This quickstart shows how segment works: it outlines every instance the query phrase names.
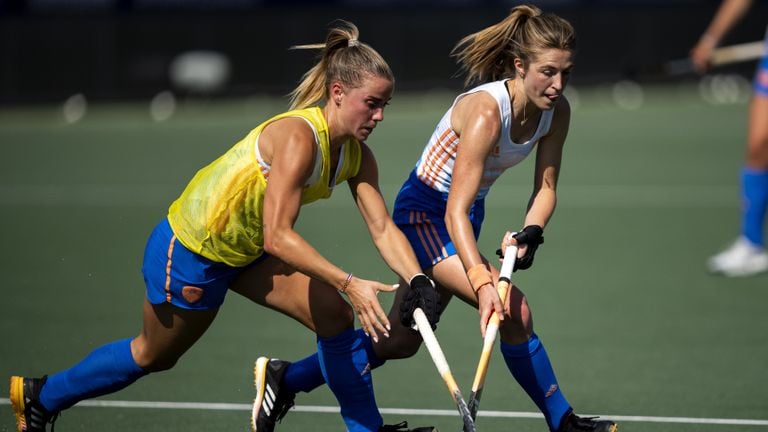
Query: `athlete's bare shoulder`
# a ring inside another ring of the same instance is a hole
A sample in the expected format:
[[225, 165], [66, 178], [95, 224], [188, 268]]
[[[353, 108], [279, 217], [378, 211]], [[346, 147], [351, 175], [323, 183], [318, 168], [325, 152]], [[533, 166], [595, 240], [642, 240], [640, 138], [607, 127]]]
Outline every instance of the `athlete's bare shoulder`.
[[313, 150], [315, 145], [315, 136], [314, 132], [306, 120], [298, 117], [286, 117], [274, 121], [265, 127], [261, 134], [259, 141], [259, 146], [265, 159], [276, 151], [280, 150], [295, 151], [301, 151], [300, 149]]
[[468, 124], [474, 124], [481, 122], [488, 125], [488, 127], [499, 127], [501, 123], [498, 103], [492, 95], [484, 91], [478, 91], [463, 96], [455, 103], [451, 117], [451, 126], [460, 136], [462, 131]]

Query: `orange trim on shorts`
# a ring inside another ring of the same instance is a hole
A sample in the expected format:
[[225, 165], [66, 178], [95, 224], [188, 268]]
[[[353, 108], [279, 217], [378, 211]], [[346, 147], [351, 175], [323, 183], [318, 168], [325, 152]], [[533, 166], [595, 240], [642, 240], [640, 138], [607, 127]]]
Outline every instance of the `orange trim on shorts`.
[[421, 241], [423, 247], [427, 253], [432, 263], [435, 264], [439, 262], [447, 256], [447, 253], [444, 246], [441, 241], [434, 226], [424, 212], [415, 212], [411, 211], [411, 222], [413, 223], [415, 216], [415, 221], [416, 231]]
[[431, 222], [425, 215], [425, 219], [427, 222], [430, 230], [432, 231], [435, 241], [440, 249], [440, 254], [438, 262], [446, 258], [448, 254], [435, 227]]
[[425, 239], [422, 230], [421, 226], [420, 221], [418, 223], [413, 219], [418, 218], [416, 211], [410, 211], [410, 223], [415, 225], [416, 231], [419, 238], [422, 244], [422, 246], [432, 262], [434, 262], [435, 258], [430, 246]]
[[172, 255], [176, 238], [176, 235], [174, 234], [171, 239], [168, 249], [168, 258], [166, 266], [166, 279], [165, 288], [166, 298], [166, 302], [171, 303], [171, 292], [170, 288], [171, 280], [171, 275]]

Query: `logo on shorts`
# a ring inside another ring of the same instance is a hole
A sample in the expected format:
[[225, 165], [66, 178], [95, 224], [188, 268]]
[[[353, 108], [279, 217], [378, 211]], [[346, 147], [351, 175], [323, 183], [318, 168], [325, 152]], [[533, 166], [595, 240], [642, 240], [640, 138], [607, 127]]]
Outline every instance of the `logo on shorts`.
[[204, 292], [201, 288], [193, 286], [184, 286], [182, 289], [182, 295], [185, 300], [189, 303], [195, 303], [199, 301], [202, 297]]

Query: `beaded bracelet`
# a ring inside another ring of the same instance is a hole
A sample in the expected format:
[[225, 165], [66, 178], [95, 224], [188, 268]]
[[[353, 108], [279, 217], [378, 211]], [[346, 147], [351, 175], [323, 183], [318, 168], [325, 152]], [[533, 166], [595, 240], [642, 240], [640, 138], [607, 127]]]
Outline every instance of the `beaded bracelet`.
[[346, 291], [352, 279], [353, 275], [350, 271], [347, 276], [340, 289], [339, 290], [341, 293], [346, 294]]

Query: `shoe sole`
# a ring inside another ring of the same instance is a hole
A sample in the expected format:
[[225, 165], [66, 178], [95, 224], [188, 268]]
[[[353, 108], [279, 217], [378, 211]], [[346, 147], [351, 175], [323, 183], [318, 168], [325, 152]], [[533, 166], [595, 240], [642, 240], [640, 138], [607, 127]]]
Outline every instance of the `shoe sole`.
[[15, 415], [17, 432], [22, 432], [26, 431], [25, 410], [24, 385], [24, 377], [12, 376], [10, 379], [10, 386], [9, 397]]
[[718, 274], [726, 277], [737, 278], [744, 278], [759, 275], [763, 273], [768, 272], [768, 269], [761, 267], [745, 269], [735, 270], [716, 268], [709, 267], [709, 271], [714, 274]]
[[269, 359], [265, 357], [259, 357], [255, 363], [254, 368], [254, 386], [256, 390], [256, 397], [253, 404], [251, 418], [251, 428], [253, 432], [257, 432], [257, 420], [259, 412], [261, 408], [265, 392], [266, 380], [266, 371], [269, 361]]

